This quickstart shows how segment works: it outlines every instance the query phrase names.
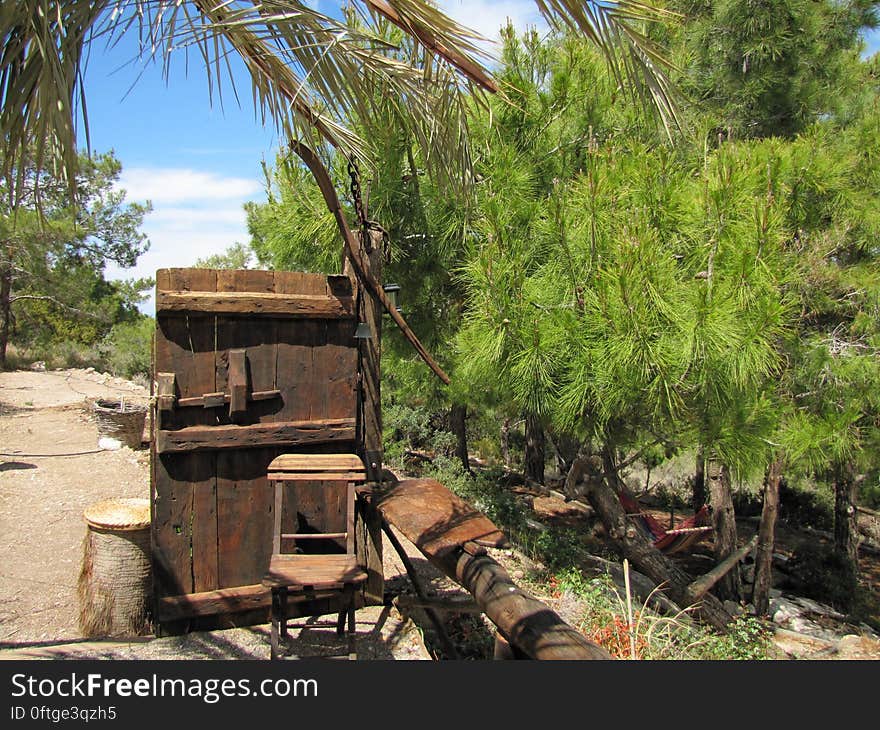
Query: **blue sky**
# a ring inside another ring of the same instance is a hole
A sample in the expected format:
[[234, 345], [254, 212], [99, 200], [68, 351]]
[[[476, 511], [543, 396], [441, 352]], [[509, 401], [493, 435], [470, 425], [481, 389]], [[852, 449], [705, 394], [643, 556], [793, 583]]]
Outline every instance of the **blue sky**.
[[[221, 104], [215, 93], [212, 105], [201, 58], [197, 53], [172, 59], [169, 83], [164, 80], [160, 64], [147, 64], [135, 59], [136, 49], [133, 36], [127, 44], [108, 49], [102, 41], [92, 46], [85, 79], [91, 149], [99, 153], [113, 149], [124, 167], [120, 183], [131, 201], [150, 200], [154, 209], [146, 218], [142, 229], [152, 244], [133, 269], [108, 266], [109, 279], [154, 275], [158, 268], [191, 265], [198, 258], [223, 251], [233, 243], [248, 240], [243, 202], [265, 199], [261, 161], [273, 162], [280, 142], [270, 121], [264, 126], [252, 108], [250, 85], [245, 75], [237, 87], [241, 106], [226, 83]], [[495, 35], [508, 15], [520, 27], [539, 18], [533, 0], [447, 0], [442, 4], [450, 14], [490, 37]], [[318, 8], [329, 13], [339, 4], [325, 1]], [[152, 313], [152, 298], [142, 309]]]
[[[252, 108], [249, 82], [245, 79], [238, 89], [242, 102], [239, 107], [229, 85], [225, 86], [222, 106], [216, 96], [211, 104], [201, 58], [197, 54], [173, 59], [169, 84], [163, 79], [160, 66], [134, 61], [134, 44], [107, 50], [102, 42], [92, 46], [85, 79], [92, 151], [114, 150], [123, 167], [121, 183], [131, 201], [151, 200], [154, 211], [146, 217], [143, 228], [152, 244], [133, 269], [107, 268], [110, 279], [154, 275], [157, 268], [191, 265], [197, 258], [224, 251], [231, 243], [248, 241], [243, 202], [265, 199], [261, 160], [273, 163], [279, 142], [270, 121], [264, 126]], [[540, 20], [534, 0], [444, 0], [439, 3], [452, 16], [490, 38], [497, 37], [497, 30], [509, 16], [519, 28]], [[880, 51], [880, 33], [873, 33], [869, 39], [869, 50]], [[318, 8], [330, 14], [339, 2], [318, 1]], [[143, 309], [152, 313], [152, 299]]]

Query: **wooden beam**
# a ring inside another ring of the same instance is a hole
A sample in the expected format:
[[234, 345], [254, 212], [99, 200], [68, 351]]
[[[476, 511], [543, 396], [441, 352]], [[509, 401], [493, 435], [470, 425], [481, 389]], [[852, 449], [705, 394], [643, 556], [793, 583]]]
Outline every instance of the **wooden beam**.
[[281, 294], [262, 292], [240, 292], [166, 291], [158, 290], [156, 297], [156, 314], [168, 314], [194, 312], [216, 314], [233, 314], [312, 318], [354, 318], [356, 312], [353, 297], [336, 297], [327, 295]]
[[[401, 561], [417, 595], [422, 602], [427, 603], [427, 597], [418, 575], [406, 552], [387, 522], [383, 522], [383, 530], [397, 553]], [[458, 659], [459, 655], [446, 632], [442, 622], [433, 608], [425, 605], [424, 609], [431, 622], [446, 653], [450, 659]]]
[[587, 640], [582, 634], [566, 623], [545, 604], [519, 588], [502, 567], [486, 553], [486, 548], [473, 540], [477, 538], [499, 545], [504, 535], [483, 515], [453, 495], [434, 479], [403, 480], [378, 497], [377, 506], [386, 522], [398, 528], [435, 566], [471, 593], [476, 603], [510, 644], [530, 658], [539, 659], [610, 659], [610, 655], [605, 649]]
[[758, 538], [756, 534], [744, 545], [731, 554], [714, 568], [691, 583], [686, 587], [686, 592], [691, 602], [695, 602], [699, 600], [726, 575], [756, 546]]
[[246, 353], [244, 349], [231, 349], [228, 353], [228, 384], [230, 392], [230, 399], [229, 414], [233, 419], [237, 416], [246, 412], [247, 408], [247, 390], [248, 390]]
[[[265, 609], [271, 607], [271, 596], [270, 589], [262, 585], [249, 585], [204, 592], [162, 597], [158, 601], [159, 620], [165, 622], [201, 616], [212, 616], [218, 614], [235, 613], [257, 609]], [[292, 603], [329, 598], [337, 593], [332, 591], [319, 591], [309, 595], [290, 595], [287, 600]]]
[[160, 411], [171, 411], [175, 408], [176, 394], [176, 375], [173, 373], [157, 373], [156, 377], [157, 387], [157, 406]]
[[450, 383], [449, 377], [427, 351], [396, 308], [391, 303], [381, 286], [371, 274], [358, 249], [357, 243], [349, 227], [328, 172], [321, 161], [311, 148], [301, 142], [295, 140], [290, 143], [291, 148], [309, 168], [312, 173], [329, 209], [333, 214], [343, 238], [345, 254], [351, 262], [359, 279], [367, 286], [372, 294], [378, 299], [407, 339], [413, 346], [423, 360], [446, 385]]
[[193, 426], [175, 430], [159, 430], [157, 434], [157, 453], [170, 453], [222, 449], [235, 449], [264, 446], [270, 447], [306, 445], [355, 440], [355, 423], [353, 418], [314, 421], [298, 421], [245, 425]]

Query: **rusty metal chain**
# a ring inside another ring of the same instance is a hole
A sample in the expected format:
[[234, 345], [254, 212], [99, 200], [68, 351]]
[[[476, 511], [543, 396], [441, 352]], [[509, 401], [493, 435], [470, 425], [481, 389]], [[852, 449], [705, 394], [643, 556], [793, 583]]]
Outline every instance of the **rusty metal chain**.
[[359, 226], [361, 227], [365, 250], [369, 255], [373, 250], [373, 244], [370, 231], [379, 231], [382, 235], [383, 256], [387, 265], [391, 260], [391, 246], [389, 232], [377, 222], [368, 220], [364, 209], [362, 192], [360, 182], [360, 174], [357, 160], [351, 156], [348, 161], [348, 171], [350, 179], [350, 191], [354, 204]]
[[372, 253], [372, 242], [370, 234], [370, 225], [365, 213], [360, 182], [360, 174], [357, 159], [353, 156], [348, 159], [348, 171], [350, 179], [350, 190], [352, 197], [358, 222], [362, 230], [362, 237], [364, 248], [368, 254]]

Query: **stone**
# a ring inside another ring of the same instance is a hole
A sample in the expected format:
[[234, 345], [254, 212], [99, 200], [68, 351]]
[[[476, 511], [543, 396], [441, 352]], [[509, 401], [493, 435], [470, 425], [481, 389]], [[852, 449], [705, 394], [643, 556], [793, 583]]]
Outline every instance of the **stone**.
[[725, 600], [723, 603], [724, 608], [730, 615], [735, 616], [741, 615], [744, 611], [743, 606], [733, 601], [729, 600]]
[[120, 440], [108, 437], [101, 437], [98, 442], [98, 448], [104, 450], [117, 450], [121, 449], [122, 445]]
[[795, 597], [791, 600], [809, 612], [820, 616], [824, 616], [841, 621], [845, 620], [845, 616], [831, 607], [808, 598], [804, 597]]
[[837, 641], [837, 635], [833, 632], [823, 628], [818, 624], [801, 616], [797, 616], [790, 619], [789, 626], [791, 630], [800, 633], [831, 641]]
[[801, 615], [802, 611], [801, 607], [791, 601], [780, 596], [770, 601], [769, 612], [774, 623], [780, 624], [784, 624]]
[[30, 370], [37, 372], [45, 372], [47, 368], [46, 367], [46, 363], [43, 361], [35, 361], [30, 366]]

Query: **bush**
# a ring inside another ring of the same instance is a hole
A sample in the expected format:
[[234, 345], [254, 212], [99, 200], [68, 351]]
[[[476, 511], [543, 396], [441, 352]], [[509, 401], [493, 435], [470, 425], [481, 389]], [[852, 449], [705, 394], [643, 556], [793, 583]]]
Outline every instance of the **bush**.
[[802, 583], [801, 590], [806, 596], [825, 603], [829, 603], [837, 609], [847, 611], [851, 609], [855, 600], [858, 586], [858, 578], [854, 566], [830, 546], [805, 541], [795, 549], [790, 564], [791, 571]]
[[155, 329], [155, 319], [145, 316], [132, 322], [124, 322], [114, 325], [105, 341], [100, 345], [100, 350], [107, 367], [114, 375], [127, 378], [138, 376], [149, 376], [151, 368], [151, 344]]

